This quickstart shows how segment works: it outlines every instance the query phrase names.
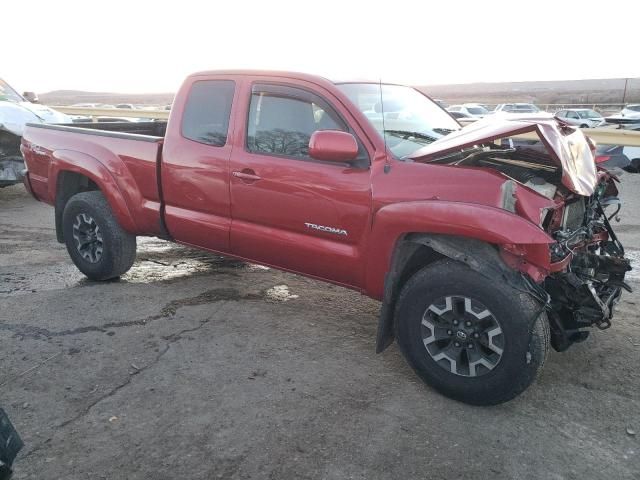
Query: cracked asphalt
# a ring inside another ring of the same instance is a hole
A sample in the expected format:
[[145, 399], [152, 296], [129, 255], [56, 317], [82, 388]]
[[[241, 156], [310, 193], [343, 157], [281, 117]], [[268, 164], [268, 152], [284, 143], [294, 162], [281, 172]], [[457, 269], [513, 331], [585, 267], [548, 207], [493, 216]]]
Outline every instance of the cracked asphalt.
[[[211, 255], [154, 239], [139, 239], [138, 256], [133, 269], [118, 282], [90, 283], [74, 268], [63, 246], [55, 242], [52, 209], [29, 198], [20, 185], [0, 190], [0, 406], [6, 409], [26, 444], [15, 464], [15, 479], [61, 479], [112, 478], [135, 479], [387, 479], [394, 478], [467, 479], [638, 479], [640, 473], [640, 424], [640, 346], [639, 293], [624, 294], [612, 329], [593, 332], [589, 340], [561, 354], [552, 352], [540, 380], [519, 398], [498, 407], [473, 407], [448, 400], [421, 383], [405, 363], [395, 345], [379, 356], [373, 350], [379, 304], [351, 291], [288, 274]], [[623, 221], [617, 228], [632, 257], [640, 259], [640, 175], [622, 177]], [[631, 275], [633, 287], [640, 288], [640, 269]]]

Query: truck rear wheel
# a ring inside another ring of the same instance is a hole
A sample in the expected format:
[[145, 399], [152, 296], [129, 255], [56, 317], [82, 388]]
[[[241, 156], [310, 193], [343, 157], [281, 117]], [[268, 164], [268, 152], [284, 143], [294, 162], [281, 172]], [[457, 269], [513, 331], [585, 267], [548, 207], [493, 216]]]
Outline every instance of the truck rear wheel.
[[545, 361], [549, 345], [549, 325], [545, 314], [538, 303], [527, 294], [515, 290], [503, 283], [491, 282], [484, 276], [461, 263], [450, 260], [442, 260], [423, 268], [407, 281], [398, 298], [395, 317], [396, 335], [400, 348], [408, 362], [424, 381], [448, 397], [473, 405], [491, 405], [506, 402], [524, 391], [535, 379]]
[[134, 262], [136, 253], [136, 237], [124, 231], [115, 218], [108, 203], [101, 192], [97, 191], [79, 193], [70, 198], [64, 209], [63, 216], [63, 230], [66, 246], [72, 260], [79, 270], [92, 280], [106, 280], [118, 277], [130, 269]]

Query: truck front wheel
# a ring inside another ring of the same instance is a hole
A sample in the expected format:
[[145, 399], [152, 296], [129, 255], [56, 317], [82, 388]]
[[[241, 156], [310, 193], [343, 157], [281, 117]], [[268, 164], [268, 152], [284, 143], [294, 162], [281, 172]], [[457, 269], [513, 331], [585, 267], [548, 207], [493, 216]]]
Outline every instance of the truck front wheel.
[[115, 218], [108, 203], [101, 192], [97, 191], [79, 193], [70, 198], [63, 211], [63, 232], [67, 249], [72, 260], [79, 270], [92, 280], [106, 280], [118, 277], [130, 269], [134, 262], [136, 253], [136, 237], [124, 231]]
[[491, 405], [506, 402], [521, 393], [534, 381], [546, 358], [549, 344], [549, 326], [544, 310], [526, 293], [518, 291], [504, 283], [491, 282], [484, 276], [461, 263], [449, 260], [442, 260], [423, 268], [406, 282], [396, 304], [396, 336], [401, 350], [411, 366], [424, 381], [448, 397], [473, 405]]

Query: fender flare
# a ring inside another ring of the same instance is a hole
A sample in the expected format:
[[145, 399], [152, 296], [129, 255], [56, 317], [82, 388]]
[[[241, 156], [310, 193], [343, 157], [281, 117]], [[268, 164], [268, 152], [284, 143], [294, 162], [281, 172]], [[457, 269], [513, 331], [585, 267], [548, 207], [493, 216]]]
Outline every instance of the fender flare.
[[62, 214], [56, 200], [59, 180], [61, 172], [70, 172], [79, 174], [88, 178], [96, 184], [107, 200], [115, 217], [122, 228], [131, 233], [136, 232], [137, 226], [133, 216], [127, 205], [127, 202], [116, 180], [107, 167], [96, 158], [84, 153], [71, 150], [54, 150], [51, 155], [51, 162], [49, 166], [48, 178], [52, 180], [48, 185], [48, 196], [56, 202], [56, 226], [58, 231], [58, 217]]
[[537, 245], [553, 243], [553, 239], [537, 226], [514, 214], [494, 207], [454, 202], [429, 201], [401, 203], [382, 208], [375, 217], [371, 236], [376, 239], [370, 252], [366, 278], [368, 291], [382, 300], [375, 350], [379, 353], [394, 341], [394, 322], [395, 300], [399, 292], [398, 281], [412, 250], [407, 255], [406, 246], [410, 245], [414, 251], [421, 246], [427, 246], [442, 258], [450, 258], [464, 263], [493, 281], [507, 282], [513, 287], [532, 295], [539, 301], [546, 303], [546, 292], [529, 278], [505, 263], [494, 245]]

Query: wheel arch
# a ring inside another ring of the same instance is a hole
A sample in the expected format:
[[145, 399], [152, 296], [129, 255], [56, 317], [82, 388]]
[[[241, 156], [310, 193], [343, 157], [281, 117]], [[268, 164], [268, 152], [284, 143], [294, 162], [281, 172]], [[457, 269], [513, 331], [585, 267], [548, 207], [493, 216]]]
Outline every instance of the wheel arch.
[[384, 290], [377, 331], [376, 352], [380, 353], [390, 345], [395, 339], [394, 317], [397, 298], [403, 286], [417, 271], [441, 259], [448, 258], [464, 264], [495, 282], [505, 283], [516, 289], [533, 296], [537, 301], [546, 302], [546, 294], [543, 289], [518, 271], [511, 268], [502, 260], [498, 246], [475, 238], [433, 233], [409, 233], [401, 236], [396, 243], [389, 268], [384, 280]]
[[64, 236], [62, 226], [62, 216], [64, 208], [71, 197], [77, 193], [98, 190], [102, 192], [120, 225], [126, 230], [136, 232], [136, 224], [119, 187], [114, 178], [107, 168], [94, 157], [80, 152], [65, 150], [58, 150], [53, 152], [49, 173], [49, 178], [55, 180], [49, 183], [49, 196], [54, 199], [56, 235], [59, 242], [64, 242]]

